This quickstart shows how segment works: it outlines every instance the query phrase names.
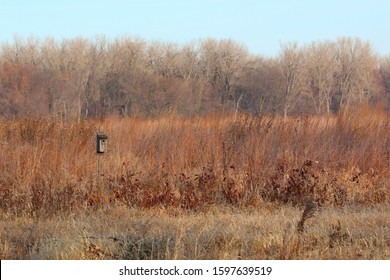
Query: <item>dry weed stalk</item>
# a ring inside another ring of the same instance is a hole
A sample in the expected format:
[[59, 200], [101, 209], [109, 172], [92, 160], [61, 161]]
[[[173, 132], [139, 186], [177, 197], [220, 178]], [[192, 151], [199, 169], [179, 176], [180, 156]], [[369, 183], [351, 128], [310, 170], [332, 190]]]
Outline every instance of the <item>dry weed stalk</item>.
[[311, 199], [307, 199], [305, 203], [305, 208], [299, 221], [297, 225], [297, 230], [299, 234], [303, 233], [304, 229], [304, 225], [306, 220], [313, 217], [316, 211], [318, 211], [318, 207], [317, 203], [313, 200]]

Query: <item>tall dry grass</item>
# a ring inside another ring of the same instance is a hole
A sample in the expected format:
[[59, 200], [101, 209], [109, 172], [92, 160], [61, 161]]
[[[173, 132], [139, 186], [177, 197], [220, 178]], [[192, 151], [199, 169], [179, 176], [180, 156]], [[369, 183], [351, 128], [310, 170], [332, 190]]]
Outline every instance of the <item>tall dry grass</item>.
[[[134, 207], [148, 208], [156, 206], [198, 210], [220, 204], [241, 207], [259, 206], [264, 201], [299, 205], [308, 197], [320, 204], [342, 205], [357, 204], [373, 205], [389, 200], [390, 148], [390, 116], [381, 110], [361, 109], [336, 116], [324, 117], [300, 117], [284, 120], [280, 117], [262, 116], [225, 116], [213, 115], [197, 118], [182, 118], [174, 115], [153, 119], [126, 119], [110, 118], [103, 121], [64, 122], [53, 119], [32, 118], [15, 120], [0, 119], [1, 154], [0, 169], [0, 198], [3, 215], [46, 215], [71, 212], [87, 208], [96, 208], [119, 204]], [[108, 152], [102, 156], [102, 182], [100, 190], [97, 185], [97, 156], [95, 150], [95, 134], [102, 125], [109, 138]]]
[[[211, 115], [198, 118], [183, 118], [172, 115], [156, 119], [110, 118], [103, 121], [63, 122], [58, 120], [33, 118], [13, 120], [0, 119], [1, 156], [0, 167], [0, 229], [0, 259], [127, 259], [354, 259], [358, 258], [369, 259], [389, 258], [388, 203], [390, 196], [390, 116], [379, 110], [362, 109], [330, 117], [304, 117], [284, 119], [270, 116], [255, 117], [246, 115], [228, 116]], [[109, 138], [108, 152], [101, 156], [102, 177], [101, 184], [97, 185], [96, 133], [102, 125]]]

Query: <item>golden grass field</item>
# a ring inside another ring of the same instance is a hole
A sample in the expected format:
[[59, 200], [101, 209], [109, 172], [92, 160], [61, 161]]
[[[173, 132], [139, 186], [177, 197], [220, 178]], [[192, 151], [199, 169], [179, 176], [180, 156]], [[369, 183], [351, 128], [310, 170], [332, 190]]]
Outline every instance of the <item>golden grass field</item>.
[[[156, 119], [110, 118], [103, 121], [90, 120], [79, 122], [34, 118], [0, 120], [1, 153], [0, 170], [0, 259], [390, 259], [390, 117], [388, 113], [367, 108], [327, 117], [293, 117], [286, 119], [269, 116], [258, 117], [245, 115], [230, 116], [210, 115], [202, 117], [185, 118], [171, 115]], [[96, 133], [101, 126], [108, 137], [108, 150], [101, 158], [101, 184], [97, 183]]]

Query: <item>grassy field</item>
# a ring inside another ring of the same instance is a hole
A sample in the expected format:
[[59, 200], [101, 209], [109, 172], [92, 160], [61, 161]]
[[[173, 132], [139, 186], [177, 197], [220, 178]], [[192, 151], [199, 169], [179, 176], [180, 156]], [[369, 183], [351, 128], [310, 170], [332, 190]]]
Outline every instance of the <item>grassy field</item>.
[[[390, 259], [390, 116], [384, 112], [367, 108], [329, 117], [300, 117], [286, 119], [269, 116], [258, 117], [242, 115], [228, 116], [211, 115], [199, 118], [161, 117], [157, 119], [109, 118], [103, 121], [74, 122], [33, 118], [13, 120], [0, 119], [1, 154], [0, 169], [0, 259]], [[97, 158], [95, 146], [96, 132], [102, 127], [109, 138], [108, 152], [101, 156], [101, 183], [97, 185]]]
[[207, 211], [195, 213], [157, 209], [142, 210], [118, 207], [62, 217], [55, 217], [35, 220], [22, 217], [1, 221], [2, 230], [1, 235], [2, 259], [185, 259], [360, 259], [390, 259], [389, 205], [371, 208], [359, 207], [349, 207], [342, 209], [324, 209], [307, 221], [304, 232], [298, 233], [295, 227], [301, 216], [299, 209], [286, 206], [276, 207], [271, 204], [258, 209], [240, 210], [218, 206]]

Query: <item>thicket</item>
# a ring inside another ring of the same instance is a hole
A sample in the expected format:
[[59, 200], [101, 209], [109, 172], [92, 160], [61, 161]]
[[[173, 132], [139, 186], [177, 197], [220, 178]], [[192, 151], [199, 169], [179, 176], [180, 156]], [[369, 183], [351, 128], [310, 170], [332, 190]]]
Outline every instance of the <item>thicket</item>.
[[296, 43], [283, 44], [277, 57], [272, 58], [252, 55], [243, 44], [228, 40], [203, 39], [182, 45], [159, 42], [147, 42], [140, 38], [125, 37], [110, 41], [103, 37], [90, 40], [84, 38], [66, 39], [59, 41], [49, 38], [42, 40], [32, 37], [25, 39], [16, 37], [12, 43], [3, 43], [0, 49], [0, 115], [8, 117], [37, 116], [43, 117], [52, 116], [63, 119], [100, 119], [113, 114], [122, 116], [143, 117], [154, 117], [172, 113], [184, 116], [200, 116], [215, 112], [233, 113], [242, 112], [258, 115], [267, 114], [298, 115], [323, 115], [335, 113], [348, 108], [364, 105], [388, 107], [390, 98], [390, 64], [388, 58], [376, 55], [369, 43], [356, 38], [340, 38], [334, 41], [322, 41], [300, 46]]

